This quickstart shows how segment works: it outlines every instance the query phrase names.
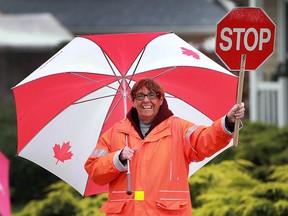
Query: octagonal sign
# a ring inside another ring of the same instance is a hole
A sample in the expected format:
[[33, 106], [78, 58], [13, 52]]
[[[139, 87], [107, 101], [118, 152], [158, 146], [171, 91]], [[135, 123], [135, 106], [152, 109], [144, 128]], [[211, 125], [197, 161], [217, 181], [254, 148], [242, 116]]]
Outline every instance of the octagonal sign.
[[246, 55], [246, 61], [245, 70], [255, 70], [274, 52], [275, 36], [276, 26], [268, 16], [261, 8], [251, 7], [240, 7], [232, 10], [217, 24], [216, 41], [216, 53], [219, 57], [231, 71], [240, 70], [241, 58], [242, 53]]

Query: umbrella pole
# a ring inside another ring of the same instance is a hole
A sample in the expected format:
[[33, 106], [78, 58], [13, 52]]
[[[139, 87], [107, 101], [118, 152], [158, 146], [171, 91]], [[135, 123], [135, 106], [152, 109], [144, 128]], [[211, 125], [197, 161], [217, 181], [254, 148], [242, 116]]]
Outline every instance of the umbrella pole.
[[[127, 195], [131, 195], [132, 194], [131, 181], [130, 163], [130, 160], [127, 160], [127, 175], [126, 173], [127, 181], [127, 189], [126, 191]], [[126, 118], [127, 112], [127, 94], [126, 85], [125, 78], [122, 83], [123, 87], [123, 93], [124, 109], [124, 118]], [[128, 146], [128, 134], [126, 134], [125, 137], [125, 141], [127, 148]]]
[[[126, 191], [127, 195], [131, 195], [132, 193], [131, 183], [131, 179], [130, 164], [130, 160], [127, 160], [127, 175], [126, 173], [127, 181], [127, 189]], [[126, 134], [125, 136], [126, 146], [128, 146], [128, 135]]]

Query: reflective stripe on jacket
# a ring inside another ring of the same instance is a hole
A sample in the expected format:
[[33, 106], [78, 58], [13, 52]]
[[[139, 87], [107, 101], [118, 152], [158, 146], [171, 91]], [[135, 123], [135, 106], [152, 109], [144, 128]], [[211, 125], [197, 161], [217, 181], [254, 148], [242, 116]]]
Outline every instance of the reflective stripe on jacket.
[[[158, 215], [187, 215], [191, 216], [192, 212], [188, 182], [189, 164], [194, 161], [200, 161], [212, 155], [224, 147], [230, 142], [232, 135], [225, 129], [224, 122], [224, 117], [214, 122], [211, 127], [197, 126], [192, 123], [177, 117], [172, 116], [162, 122], [158, 125], [142, 140], [128, 119], [117, 123], [103, 134], [99, 140], [94, 153], [88, 159], [85, 166], [87, 172], [97, 184], [102, 185], [109, 183], [109, 193], [108, 200], [101, 208], [108, 216], [117, 215], [157, 216]], [[129, 147], [136, 150], [130, 162], [133, 195], [126, 195], [126, 167], [122, 165], [119, 159], [119, 153], [125, 146], [125, 136], [128, 135], [128, 139]]]

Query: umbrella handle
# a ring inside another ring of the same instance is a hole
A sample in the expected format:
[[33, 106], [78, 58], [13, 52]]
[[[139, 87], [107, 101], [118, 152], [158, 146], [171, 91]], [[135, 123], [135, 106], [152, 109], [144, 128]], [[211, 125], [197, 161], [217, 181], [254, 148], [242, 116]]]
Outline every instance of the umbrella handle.
[[130, 165], [130, 161], [128, 159], [127, 162], [128, 170], [126, 175], [127, 181], [127, 190], [126, 191], [127, 195], [131, 195], [132, 194], [131, 181]]
[[[131, 195], [132, 194], [131, 179], [130, 164], [130, 160], [127, 160], [127, 172], [126, 176], [127, 180], [127, 189], [126, 191], [127, 195]], [[126, 134], [125, 138], [126, 146], [128, 146], [128, 134]]]

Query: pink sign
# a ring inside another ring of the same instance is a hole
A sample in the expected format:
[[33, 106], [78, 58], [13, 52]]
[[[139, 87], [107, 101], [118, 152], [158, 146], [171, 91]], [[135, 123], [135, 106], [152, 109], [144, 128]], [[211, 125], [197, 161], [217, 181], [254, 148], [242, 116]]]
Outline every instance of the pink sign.
[[0, 215], [3, 216], [10, 216], [11, 214], [10, 196], [9, 189], [9, 161], [0, 150]]

